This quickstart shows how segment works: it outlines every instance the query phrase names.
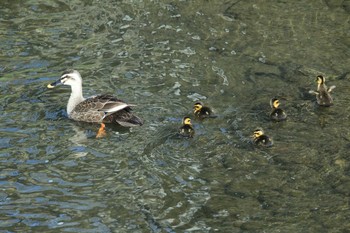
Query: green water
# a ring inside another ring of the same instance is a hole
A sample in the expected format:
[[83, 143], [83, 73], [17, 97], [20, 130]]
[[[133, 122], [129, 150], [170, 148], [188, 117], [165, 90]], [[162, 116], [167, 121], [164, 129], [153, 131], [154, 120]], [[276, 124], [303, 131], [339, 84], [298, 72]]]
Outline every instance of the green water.
[[[349, 127], [350, 2], [346, 0], [304, 1], [148, 1], [144, 0], [36, 1], [3, 0], [0, 4], [0, 206], [0, 232], [283, 232], [350, 232], [350, 182], [349, 159], [350, 138]], [[106, 93], [113, 94], [130, 103], [137, 104], [133, 111], [145, 120], [144, 126], [132, 130], [107, 125], [107, 137], [96, 140], [95, 136], [99, 125], [74, 122], [68, 119], [65, 110], [70, 91], [66, 86], [48, 90], [47, 84], [59, 78], [61, 73], [68, 68], [77, 69], [83, 75], [84, 96]], [[192, 140], [182, 139], [175, 136], [184, 115], [191, 115], [192, 104], [198, 99], [212, 107], [219, 118], [193, 122], [196, 134]], [[316, 88], [315, 77], [323, 73], [329, 86], [336, 85], [333, 95], [336, 104], [328, 109], [315, 106], [315, 97], [307, 93]], [[255, 127], [262, 127], [275, 141], [274, 147], [267, 149], [255, 148], [249, 141]], [[282, 105], [289, 117], [286, 122], [276, 123], [269, 121], [269, 99], [276, 96], [282, 99]]]

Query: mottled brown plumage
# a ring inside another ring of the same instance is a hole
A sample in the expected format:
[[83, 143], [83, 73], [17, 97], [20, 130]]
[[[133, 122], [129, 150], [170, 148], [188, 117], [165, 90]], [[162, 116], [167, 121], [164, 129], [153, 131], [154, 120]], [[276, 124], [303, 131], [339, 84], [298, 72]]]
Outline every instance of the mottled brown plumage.
[[[142, 120], [136, 116], [132, 114], [131, 107], [124, 102], [111, 95], [104, 94], [106, 95], [100, 95], [88, 98], [77, 105], [70, 114], [70, 118], [77, 121], [92, 122], [117, 123], [121, 125], [126, 127], [130, 127], [138, 125], [142, 125]], [[116, 112], [109, 112], [112, 108], [117, 108], [122, 107], [124, 108]]]
[[70, 118], [77, 121], [104, 123], [117, 123], [121, 125], [126, 127], [139, 126], [143, 124], [142, 120], [131, 112], [131, 106], [123, 101], [111, 95], [106, 94], [94, 96], [86, 99], [83, 98], [82, 93], [82, 80], [80, 75], [78, 71], [74, 70], [69, 70], [62, 75], [60, 79], [55, 82], [48, 85], [49, 89], [61, 84], [66, 85], [71, 85], [72, 92], [67, 105], [67, 113]]

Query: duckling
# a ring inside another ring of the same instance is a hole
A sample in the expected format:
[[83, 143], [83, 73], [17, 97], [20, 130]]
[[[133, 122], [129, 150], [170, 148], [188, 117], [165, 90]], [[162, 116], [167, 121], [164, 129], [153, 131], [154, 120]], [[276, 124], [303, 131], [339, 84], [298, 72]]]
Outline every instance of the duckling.
[[261, 129], [259, 128], [255, 130], [252, 137], [253, 137], [253, 141], [255, 145], [258, 145], [266, 147], [271, 147], [273, 144], [273, 140], [271, 138], [264, 134], [264, 131]]
[[210, 107], [204, 106], [202, 102], [196, 102], [193, 107], [193, 111], [195, 116], [200, 119], [209, 118], [215, 118], [218, 116], [214, 115]]
[[270, 118], [275, 121], [281, 121], [286, 120], [287, 116], [287, 115], [283, 109], [279, 108], [280, 103], [278, 98], [272, 98], [270, 101], [270, 106], [271, 104], [272, 111], [270, 115]]
[[184, 117], [182, 121], [182, 125], [179, 129], [179, 134], [184, 137], [192, 138], [193, 137], [195, 132], [193, 126], [192, 128], [191, 119], [188, 117]]
[[332, 105], [333, 105], [333, 99], [330, 93], [336, 86], [334, 86], [334, 85], [329, 88], [328, 89], [325, 83], [325, 79], [322, 75], [318, 75], [316, 79], [318, 85], [317, 87], [317, 91], [310, 90], [309, 93], [314, 94], [316, 95], [317, 103], [318, 105], [328, 107]]

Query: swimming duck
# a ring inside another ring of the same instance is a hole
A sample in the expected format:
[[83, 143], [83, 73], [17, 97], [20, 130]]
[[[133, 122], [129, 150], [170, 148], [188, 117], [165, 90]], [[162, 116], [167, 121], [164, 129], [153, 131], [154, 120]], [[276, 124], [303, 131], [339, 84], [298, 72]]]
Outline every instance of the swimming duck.
[[200, 119], [209, 118], [215, 118], [218, 117], [214, 115], [210, 107], [204, 106], [202, 102], [196, 102], [193, 107], [193, 111], [195, 116]]
[[261, 129], [259, 128], [255, 130], [252, 137], [253, 137], [253, 141], [255, 145], [261, 145], [259, 146], [269, 147], [273, 145], [273, 142], [271, 138], [264, 134], [264, 131]]
[[325, 83], [325, 79], [322, 75], [318, 75], [316, 79], [318, 85], [317, 87], [317, 91], [310, 90], [309, 93], [317, 95], [316, 96], [316, 97], [318, 105], [323, 106], [329, 107], [329, 106], [333, 105], [333, 99], [330, 93], [336, 86], [332, 86], [329, 88], [328, 89]]
[[270, 118], [275, 121], [281, 121], [286, 120], [287, 116], [287, 115], [283, 109], [279, 108], [280, 103], [278, 98], [272, 98], [270, 101], [270, 106], [271, 104], [272, 111], [270, 115]]
[[182, 121], [182, 125], [179, 129], [179, 134], [184, 137], [188, 137], [191, 138], [193, 137], [195, 132], [193, 126], [192, 128], [191, 119], [188, 117], [184, 117]]
[[48, 85], [47, 88], [53, 88], [59, 85], [67, 85], [71, 86], [71, 94], [67, 106], [67, 113], [69, 118], [76, 121], [91, 122], [101, 123], [101, 127], [96, 137], [100, 137], [104, 135], [104, 131], [105, 125], [102, 123], [116, 123], [125, 127], [140, 126], [143, 124], [143, 120], [131, 113], [131, 105], [124, 102], [111, 95], [106, 94], [94, 96], [84, 99], [82, 92], [82, 79], [80, 73], [75, 70], [68, 70], [63, 73], [60, 79]]

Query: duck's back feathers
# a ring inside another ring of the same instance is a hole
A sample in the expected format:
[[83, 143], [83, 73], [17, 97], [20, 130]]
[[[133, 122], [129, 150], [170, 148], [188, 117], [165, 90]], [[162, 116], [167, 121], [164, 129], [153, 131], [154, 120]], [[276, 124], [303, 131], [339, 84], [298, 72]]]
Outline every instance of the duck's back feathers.
[[271, 140], [268, 136], [264, 135], [262, 135], [254, 139], [254, 143], [257, 145], [263, 146], [265, 147], [269, 147], [273, 146], [273, 143], [272, 138]]
[[319, 89], [318, 87], [318, 91], [316, 95], [317, 103], [322, 106], [328, 107], [333, 105], [333, 99], [326, 87], [325, 85], [321, 85]]
[[194, 114], [197, 118], [201, 119], [208, 118], [215, 118], [217, 117], [209, 107], [204, 106], [199, 110], [194, 112]]
[[113, 114], [107, 116], [104, 120], [104, 122], [109, 123], [115, 123], [115, 122], [125, 127], [142, 126], [143, 124], [143, 120], [137, 116], [132, 113], [130, 107], [125, 108]]
[[132, 114], [130, 105], [119, 99], [111, 95], [105, 94], [91, 97], [83, 101], [76, 106], [70, 114], [70, 118], [77, 121], [94, 122], [114, 123], [115, 122], [123, 126], [129, 127], [142, 125], [143, 121], [138, 117]]
[[270, 116], [271, 119], [275, 121], [281, 121], [286, 120], [287, 116], [287, 114], [280, 108], [274, 108], [271, 113]]
[[179, 130], [179, 134], [184, 137], [192, 138], [194, 136], [195, 132], [192, 126], [190, 125], [185, 125], [181, 126]]
[[102, 95], [96, 96], [93, 98], [96, 103], [98, 103], [99, 107], [98, 111], [102, 111], [106, 113], [110, 113], [112, 114], [123, 109], [130, 107], [132, 105], [129, 105], [123, 101], [111, 95], [105, 94], [106, 95]]

